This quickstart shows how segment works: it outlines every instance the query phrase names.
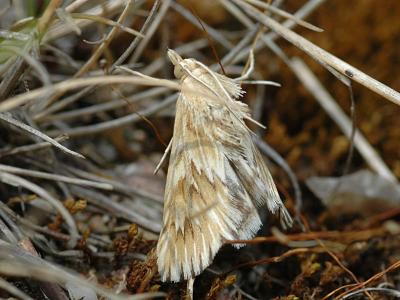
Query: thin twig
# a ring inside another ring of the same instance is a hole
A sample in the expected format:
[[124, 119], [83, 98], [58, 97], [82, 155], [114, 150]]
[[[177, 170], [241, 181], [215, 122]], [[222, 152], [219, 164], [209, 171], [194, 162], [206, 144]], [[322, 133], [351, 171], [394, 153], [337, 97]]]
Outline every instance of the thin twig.
[[[227, 49], [231, 49], [235, 46], [220, 33], [216, 30], [202, 21], [201, 21], [205, 29], [210, 36], [216, 41], [222, 45]], [[191, 12], [181, 5], [176, 2], [172, 2], [171, 7], [175, 10], [194, 25], [195, 26], [201, 30], [203, 30], [201, 25], [200, 25], [198, 20]]]
[[361, 84], [392, 102], [400, 106], [400, 93], [385, 85], [371, 77], [354, 67], [333, 55], [312, 43], [306, 39], [275, 21], [242, 0], [232, 0], [245, 10], [245, 12], [261, 23], [275, 32], [305, 52], [324, 66], [327, 66], [344, 76]]
[[[351, 134], [351, 120], [346, 115], [330, 94], [326, 90], [322, 85], [317, 78], [307, 66], [300, 58], [294, 58], [290, 61], [294, 71], [303, 84], [314, 96], [319, 103], [336, 123], [345, 135], [349, 138]], [[376, 151], [371, 145], [359, 129], [356, 129], [354, 139], [354, 145], [363, 157], [366, 162], [376, 173], [392, 182], [397, 182], [396, 176], [391, 171]]]

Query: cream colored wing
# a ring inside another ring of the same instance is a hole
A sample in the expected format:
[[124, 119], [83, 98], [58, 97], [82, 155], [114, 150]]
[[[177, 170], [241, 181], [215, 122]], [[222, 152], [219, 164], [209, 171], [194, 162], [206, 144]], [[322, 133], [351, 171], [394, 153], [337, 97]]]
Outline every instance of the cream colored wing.
[[182, 59], [174, 50], [169, 50], [168, 55], [175, 66], [174, 73], [181, 81], [181, 93], [177, 102], [175, 123], [164, 200], [163, 228], [157, 245], [158, 267], [163, 281], [176, 281], [192, 278], [204, 270], [212, 261], [217, 251], [227, 239], [251, 239], [262, 225], [256, 207], [266, 204], [272, 213], [280, 212], [282, 224], [291, 225], [291, 219], [279, 196], [270, 174], [259, 152], [254, 145], [251, 139], [252, 132], [246, 126], [244, 119], [251, 120], [247, 105], [235, 99], [244, 94], [239, 85], [225, 76], [215, 73], [199, 62], [193, 59]]
[[223, 148], [215, 134], [216, 116], [212, 108], [202, 101], [201, 96], [193, 94], [182, 93], [177, 103], [175, 125], [169, 166], [167, 178], [164, 207], [163, 228], [157, 245], [158, 267], [163, 281], [176, 281], [192, 278], [209, 266], [218, 250], [226, 240], [239, 239], [252, 237], [261, 226], [261, 222], [254, 206], [247, 192], [241, 184]]

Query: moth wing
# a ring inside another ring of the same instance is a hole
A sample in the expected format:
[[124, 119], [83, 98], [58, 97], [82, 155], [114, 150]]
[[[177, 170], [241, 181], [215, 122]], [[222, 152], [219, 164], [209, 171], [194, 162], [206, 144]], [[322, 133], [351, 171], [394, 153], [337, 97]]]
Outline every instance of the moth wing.
[[[273, 213], [279, 212], [281, 223], [284, 228], [291, 226], [293, 222], [278, 193], [276, 186], [261, 154], [252, 141], [251, 132], [248, 128], [241, 126], [235, 115], [225, 112], [224, 132], [219, 136], [225, 147], [224, 153], [231, 153], [230, 159], [233, 169], [246, 191], [250, 196], [255, 206], [259, 207], [263, 205], [267, 205], [268, 209]], [[234, 98], [239, 98], [243, 93], [239, 85], [233, 80], [223, 75], [217, 74], [218, 79], [227, 92]], [[239, 101], [232, 99], [230, 102], [235, 111], [240, 112], [243, 119], [251, 119], [247, 105]], [[234, 142], [230, 137], [237, 137], [238, 142]]]
[[270, 172], [261, 154], [257, 148], [253, 144], [254, 148], [255, 159], [255, 163], [258, 167], [259, 171], [259, 175], [260, 181], [265, 182], [261, 189], [259, 188], [253, 191], [259, 193], [258, 197], [253, 198], [260, 202], [267, 205], [267, 206], [272, 213], [280, 212], [279, 213], [282, 227], [285, 228], [292, 226], [293, 221], [290, 215], [282, 201], [280, 197]]
[[163, 281], [178, 281], [195, 277], [210, 264], [219, 249], [226, 240], [241, 239], [252, 237], [261, 225], [259, 216], [247, 192], [240, 183], [239, 179], [224, 152], [222, 147], [216, 143], [217, 138], [213, 132], [214, 121], [203, 117], [208, 115], [212, 116], [208, 110], [201, 112], [196, 105], [187, 105], [188, 101], [196, 104], [196, 95], [192, 94], [189, 101], [183, 92], [177, 102], [175, 125], [164, 200], [163, 228], [161, 232], [157, 246], [158, 268]]

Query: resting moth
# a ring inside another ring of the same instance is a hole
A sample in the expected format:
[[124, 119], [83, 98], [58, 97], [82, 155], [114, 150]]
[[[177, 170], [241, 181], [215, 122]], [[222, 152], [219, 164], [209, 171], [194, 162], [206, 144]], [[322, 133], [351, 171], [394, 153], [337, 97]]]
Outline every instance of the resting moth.
[[[292, 220], [281, 200], [269, 171], [260, 153], [252, 141], [252, 133], [246, 125], [245, 120], [257, 122], [251, 119], [248, 106], [244, 103], [237, 100], [244, 92], [234, 80], [214, 72], [195, 59], [182, 59], [174, 50], [169, 50], [168, 55], [174, 66], [174, 74], [180, 80], [181, 88], [179, 97], [176, 104], [176, 113], [173, 136], [163, 158], [158, 167], [165, 158], [167, 152], [171, 151], [165, 190], [164, 205], [163, 226], [157, 245], [157, 262], [162, 281], [171, 281], [176, 282], [193, 278], [209, 266], [220, 247], [228, 240], [244, 240], [253, 238], [262, 224], [256, 208], [265, 204], [273, 214], [279, 213], [283, 226], [291, 226]], [[235, 244], [237, 248], [243, 246]]]

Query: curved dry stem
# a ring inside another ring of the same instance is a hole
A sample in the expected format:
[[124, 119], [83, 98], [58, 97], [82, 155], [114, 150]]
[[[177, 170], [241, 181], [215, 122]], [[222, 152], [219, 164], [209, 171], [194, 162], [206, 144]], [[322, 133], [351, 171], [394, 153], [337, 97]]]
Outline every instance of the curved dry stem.
[[[157, 10], [160, 4], [160, 0], [156, 0], [153, 5], [150, 11], [148, 16], [145, 21], [140, 30], [140, 33], [144, 35], [146, 38], [147, 34], [148, 36], [147, 31], [149, 27], [152, 23]], [[119, 58], [114, 62], [113, 67], [113, 68], [118, 65], [121, 65], [131, 54], [135, 49], [139, 43], [139, 41], [140, 41], [138, 37], [136, 37], [129, 46]]]
[[263, 8], [270, 11], [271, 12], [280, 16], [291, 20], [297, 24], [305, 28], [318, 32], [323, 32], [323, 29], [320, 28], [314, 25], [300, 19], [291, 14], [272, 5], [258, 0], [244, 0], [261, 8]]
[[81, 19], [91, 20], [102, 24], [111, 26], [116, 27], [121, 30], [130, 34], [136, 36], [143, 38], [145, 36], [139, 32], [135, 30], [125, 26], [120, 23], [101, 16], [92, 15], [80, 13], [72, 13], [71, 16], [72, 18]]
[[12, 284], [1, 278], [0, 279], [0, 289], [4, 290], [13, 295], [23, 300], [35, 300]]
[[79, 235], [75, 222], [68, 210], [65, 208], [61, 202], [52, 196], [45, 190], [39, 186], [18, 176], [8, 173], [0, 171], [0, 179], [3, 183], [8, 184], [14, 186], [20, 186], [29, 190], [38, 195], [51, 204], [60, 214], [64, 219], [68, 226], [68, 230], [70, 234], [71, 238], [68, 243], [70, 247], [75, 246]]
[[[112, 29], [107, 36], [104, 41], [96, 50], [87, 62], [74, 76], [75, 77], [79, 77], [86, 73], [91, 67], [99, 58], [102, 54], [108, 47], [111, 42], [117, 33], [118, 33], [119, 27], [113, 27]], [[123, 21], [127, 16], [132, 3], [132, 0], [128, 0], [125, 7], [120, 16], [118, 19], [117, 23], [122, 23]]]
[[46, 9], [43, 14], [40, 18], [38, 22], [37, 27], [39, 34], [41, 34], [45, 32], [53, 19], [56, 9], [61, 5], [63, 1], [61, 0], [51, 0], [49, 4], [47, 5]]
[[55, 174], [38, 171], [24, 169], [16, 167], [0, 164], [0, 171], [2, 171], [14, 174], [24, 175], [32, 177], [64, 182], [66, 183], [96, 188], [106, 190], [113, 190], [113, 186], [111, 184], [82, 179], [70, 177], [62, 175]]
[[134, 295], [117, 294], [89, 281], [78, 274], [50, 263], [32, 255], [16, 247], [0, 241], [0, 273], [4, 275], [13, 276], [33, 278], [37, 280], [57, 283], [65, 287], [68, 284], [74, 284], [91, 290], [102, 296], [112, 300], [139, 300], [165, 296], [163, 292], [146, 293]]
[[30, 126], [15, 119], [14, 119], [10, 113], [0, 113], [0, 120], [2, 120], [29, 133], [38, 137], [48, 142], [57, 148], [68, 154], [81, 158], [85, 158], [84, 156], [76, 152], [69, 149], [62, 145], [57, 141], [49, 137], [43, 133]]
[[163, 19], [164, 16], [168, 10], [170, 5], [171, 5], [171, 0], [164, 0], [163, 2], [162, 0], [162, 5], [158, 13], [154, 18], [148, 28], [145, 35], [145, 38], [141, 40], [141, 41], [133, 55], [131, 59], [130, 58], [130, 63], [134, 63], [137, 62], [149, 41], [156, 31], [158, 27]]
[[29, 102], [50, 92], [65, 92], [82, 87], [93, 85], [99, 85], [120, 84], [124, 83], [151, 86], [164, 86], [172, 89], [179, 90], [180, 88], [179, 84], [169, 80], [153, 78], [152, 79], [128, 76], [115, 76], [111, 75], [109, 76], [103, 76], [68, 80], [55, 84], [49, 87], [44, 87], [22, 94], [13, 97], [6, 100], [0, 104], [0, 112], [8, 111]]
[[82, 126], [69, 129], [66, 129], [61, 131], [57, 130], [48, 132], [50, 136], [57, 136], [61, 134], [66, 134], [71, 137], [85, 136], [99, 133], [108, 130], [124, 126], [139, 121], [143, 120], [143, 118], [154, 114], [166, 108], [175, 103], [176, 99], [178, 98], [178, 94], [174, 94], [165, 99], [165, 100], [150, 107], [126, 116], [108, 121], [86, 126]]
[[67, 120], [81, 117], [89, 115], [116, 109], [127, 105], [134, 104], [138, 103], [144, 100], [148, 100], [165, 93], [168, 89], [164, 87], [156, 87], [151, 89], [150, 89], [134, 95], [126, 99], [120, 99], [104, 103], [102, 103], [83, 108], [68, 111], [57, 114], [42, 117], [37, 119], [40, 121], [54, 121]]
[[[102, 16], [106, 14], [106, 12], [108, 17], [113, 16], [119, 12], [126, 4], [126, 0], [115, 0], [111, 1], [107, 1], [101, 4], [95, 6], [85, 11], [86, 14]], [[48, 42], [64, 36], [70, 34], [72, 31], [71, 27], [65, 25], [61, 22], [57, 22], [51, 26], [44, 37], [42, 42]], [[81, 29], [93, 24], [93, 21], [89, 20], [79, 20], [75, 23]], [[72, 7], [74, 3], [65, 9], [67, 12], [71, 12], [76, 9], [77, 9], [78, 5], [72, 9], [69, 9], [69, 7]], [[90, 2], [85, 0], [86, 1], [78, 1], [81, 2]]]
[[302, 50], [325, 67], [332, 69], [341, 74], [341, 75], [357, 82], [387, 99], [395, 104], [400, 105], [400, 93], [380, 82], [354, 67], [326, 51], [312, 43], [306, 39], [265, 15], [260, 11], [248, 4], [243, 0], [232, 0], [237, 4], [248, 14], [265, 26], [272, 29], [276, 33]]
[[[291, 61], [291, 65], [293, 70], [303, 84], [313, 95], [318, 102], [339, 127], [346, 137], [350, 139], [352, 135], [352, 128], [351, 121], [336, 102], [332, 96], [331, 96], [304, 62], [299, 58], [293, 58]], [[371, 169], [384, 178], [392, 182], [398, 182], [396, 177], [385, 163], [378, 153], [371, 145], [359, 129], [356, 129], [354, 133], [354, 145]]]

